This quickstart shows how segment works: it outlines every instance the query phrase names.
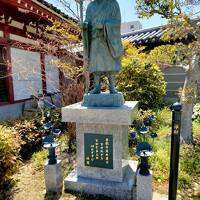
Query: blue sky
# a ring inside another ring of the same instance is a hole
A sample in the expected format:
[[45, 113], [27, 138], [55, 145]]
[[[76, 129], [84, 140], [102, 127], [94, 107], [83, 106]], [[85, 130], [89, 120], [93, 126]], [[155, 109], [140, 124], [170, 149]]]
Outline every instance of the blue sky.
[[[167, 21], [159, 16], [158, 15], [150, 18], [151, 19], [138, 19], [135, 8], [135, 0], [117, 0], [120, 6], [122, 19], [122, 22], [126, 22], [138, 20], [142, 23], [143, 28], [148, 28], [157, 26], [162, 25], [167, 23]], [[52, 3], [57, 7], [62, 10], [58, 2], [60, 1], [56, 0], [48, 0], [48, 2]], [[73, 2], [73, 0], [66, 0], [69, 2]]]
[[148, 28], [157, 26], [162, 25], [167, 23], [167, 21], [159, 16], [158, 15], [150, 18], [151, 19], [138, 19], [138, 18], [135, 7], [135, 1], [133, 0], [117, 0], [120, 6], [122, 19], [122, 22], [125, 22], [139, 20], [142, 24], [143, 28]]

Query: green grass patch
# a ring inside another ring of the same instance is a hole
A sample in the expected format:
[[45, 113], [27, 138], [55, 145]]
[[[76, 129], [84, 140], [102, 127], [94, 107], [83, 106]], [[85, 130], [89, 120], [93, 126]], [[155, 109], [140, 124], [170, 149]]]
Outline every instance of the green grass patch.
[[[200, 142], [194, 145], [181, 145], [180, 151], [179, 166], [179, 174], [178, 185], [179, 189], [184, 189], [191, 188], [194, 182], [198, 182], [199, 181], [200, 173]], [[168, 181], [169, 177], [170, 163], [170, 145], [171, 145], [169, 140], [162, 138], [155, 140], [155, 141], [153, 145], [154, 155], [150, 158], [151, 168], [153, 170], [154, 180], [160, 182], [164, 182]]]
[[191, 186], [192, 184], [192, 183], [200, 181], [199, 179], [200, 177], [200, 140], [198, 140], [196, 144], [190, 145], [181, 145], [180, 157], [179, 174], [179, 187], [182, 188], [186, 188]]
[[41, 149], [43, 150], [37, 152], [33, 154], [31, 160], [33, 163], [34, 168], [36, 171], [40, 171], [43, 170], [45, 162], [45, 159], [46, 161], [48, 155], [48, 151], [44, 149]]
[[153, 146], [154, 155], [150, 158], [150, 161], [154, 176], [154, 179], [159, 182], [164, 182], [168, 180], [169, 176], [169, 170], [170, 152], [170, 142], [163, 138], [162, 139], [158, 139], [154, 141]]
[[171, 127], [169, 126], [166, 126], [159, 128], [157, 132], [158, 132], [160, 138], [161, 137], [166, 137], [171, 135]]
[[163, 108], [162, 110], [158, 111], [157, 110], [156, 117], [156, 122], [159, 126], [160, 127], [169, 127], [171, 126], [172, 118], [172, 114], [169, 108], [167, 107]]
[[193, 134], [197, 136], [200, 136], [200, 121], [196, 120], [194, 121], [193, 122]]
[[[163, 183], [169, 180], [170, 161], [171, 135], [171, 119], [172, 117], [171, 112], [167, 107], [162, 110], [156, 112], [156, 119], [155, 123], [156, 123], [155, 127], [157, 127], [158, 138], [152, 143], [153, 147], [154, 155], [150, 158], [151, 168], [153, 171], [154, 181]], [[200, 123], [198, 119], [193, 122], [193, 134], [195, 138], [195, 143], [190, 145], [181, 145], [180, 149], [179, 166], [179, 172], [178, 185], [179, 189], [185, 189], [193, 187], [193, 182], [200, 182], [200, 146]]]

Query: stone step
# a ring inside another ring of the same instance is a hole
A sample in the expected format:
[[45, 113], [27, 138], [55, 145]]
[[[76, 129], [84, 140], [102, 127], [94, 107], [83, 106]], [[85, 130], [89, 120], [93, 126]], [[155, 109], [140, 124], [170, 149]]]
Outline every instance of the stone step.
[[123, 182], [108, 181], [90, 178], [81, 177], [77, 177], [77, 173], [76, 169], [70, 173], [64, 181], [64, 187], [65, 191], [70, 191], [90, 194], [95, 195], [104, 195], [112, 198], [115, 200], [135, 200], [136, 198], [136, 185], [135, 187], [136, 176], [137, 162], [135, 161], [128, 161], [128, 165], [125, 177], [124, 178]]

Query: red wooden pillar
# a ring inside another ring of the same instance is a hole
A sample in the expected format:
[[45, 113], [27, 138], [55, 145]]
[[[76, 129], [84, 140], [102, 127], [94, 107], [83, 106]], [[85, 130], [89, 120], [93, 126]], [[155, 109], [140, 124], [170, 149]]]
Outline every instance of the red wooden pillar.
[[12, 73], [11, 56], [11, 47], [9, 43], [8, 44], [9, 36], [9, 26], [5, 26], [4, 31], [4, 38], [6, 39], [7, 43], [5, 45], [6, 50], [5, 55], [5, 59], [7, 67], [7, 70], [6, 71], [8, 76], [6, 81], [7, 83], [8, 98], [8, 102], [12, 104], [13, 102], [14, 104], [14, 97], [13, 80]]
[[44, 53], [40, 53], [41, 67], [41, 71], [42, 83], [42, 87], [43, 93], [44, 95], [47, 91], [46, 75], [45, 64], [45, 54]]

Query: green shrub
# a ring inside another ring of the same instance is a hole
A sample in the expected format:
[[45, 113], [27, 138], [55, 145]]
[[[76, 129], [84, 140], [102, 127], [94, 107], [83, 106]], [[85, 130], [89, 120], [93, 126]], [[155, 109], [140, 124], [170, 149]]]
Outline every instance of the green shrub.
[[139, 101], [139, 107], [146, 110], [149, 109], [155, 108], [159, 108], [162, 106], [163, 102], [163, 98], [165, 94], [166, 83], [165, 83], [163, 75], [158, 66], [150, 63], [146, 63], [142, 62], [139, 60], [130, 60], [130, 62], [124, 64], [121, 71], [120, 72], [117, 77], [117, 89], [123, 93], [126, 100], [135, 100]]
[[171, 123], [172, 114], [169, 108], [166, 107], [161, 110], [154, 111], [150, 110], [144, 110], [140, 109], [138, 112], [136, 120], [134, 122], [134, 126], [136, 129], [137, 130], [143, 126], [143, 122], [145, 118], [148, 118], [148, 116], [153, 115], [155, 116], [155, 119], [150, 127], [150, 132], [158, 132], [159, 134], [159, 136], [166, 136], [170, 134], [168, 133], [171, 133]]
[[155, 139], [155, 140], [153, 144], [153, 150], [154, 154], [153, 155], [150, 159], [151, 166], [153, 171], [154, 177], [155, 180], [164, 182], [168, 180], [169, 176], [169, 170], [170, 152], [170, 144], [168, 140], [164, 140], [163, 138], [161, 139]]
[[200, 122], [199, 122], [195, 120], [194, 122], [193, 120], [193, 128], [192, 126], [193, 130], [193, 136], [195, 136], [196, 138], [196, 136], [200, 137]]
[[159, 126], [160, 127], [171, 127], [172, 123], [172, 113], [168, 107], [166, 107], [161, 110], [159, 110], [156, 114], [156, 122]]
[[[14, 129], [18, 134], [22, 141], [21, 146], [20, 154], [21, 158], [25, 160], [30, 159], [33, 153], [39, 150], [42, 146], [42, 137], [48, 134], [48, 131], [44, 131], [43, 127], [44, 119], [42, 116], [42, 113], [34, 113], [34, 114], [26, 116], [23, 118], [16, 120], [7, 121], [0, 123], [8, 127], [13, 127]], [[66, 123], [61, 122], [61, 113], [60, 109], [55, 109], [57, 110], [51, 110], [53, 125], [54, 123], [55, 127], [61, 129], [61, 130], [63, 134], [66, 127]], [[45, 113], [49, 110], [44, 110]]]
[[179, 187], [186, 187], [191, 185], [194, 181], [199, 182], [200, 180], [200, 140], [198, 139], [196, 144], [190, 145], [181, 145], [180, 158], [180, 168], [179, 183]]
[[197, 121], [200, 122], [200, 103], [199, 103], [194, 106], [192, 119]]
[[[181, 189], [191, 188], [194, 182], [199, 182], [200, 180], [200, 161], [199, 163], [200, 157], [200, 140], [197, 140], [197, 143], [194, 145], [184, 145], [182, 144], [180, 148], [179, 166], [178, 183], [178, 187]], [[163, 182], [168, 181], [169, 177], [170, 163], [170, 150], [171, 146], [170, 142], [171, 141], [166, 138], [165, 140], [163, 137], [160, 139], [155, 139], [153, 143], [153, 149], [154, 153], [150, 160], [152, 171], [153, 169], [154, 178], [156, 181]]]
[[137, 114], [136, 120], [134, 122], [134, 128], [135, 126], [136, 130], [138, 130], [143, 126], [143, 122], [145, 118], [147, 118], [151, 115], [155, 115], [155, 113], [151, 110], [145, 110], [145, 111], [141, 109], [140, 108]]
[[18, 154], [20, 150], [20, 143], [21, 143], [20, 139], [14, 131], [14, 130], [8, 128], [0, 125], [0, 199], [6, 199], [6, 193], [9, 192], [10, 187], [12, 183], [12, 175], [16, 173], [19, 167], [19, 159]]
[[16, 121], [14, 128], [18, 133], [20, 137], [23, 142], [21, 145], [20, 156], [21, 154], [22, 159], [29, 159], [32, 154], [39, 148], [41, 147], [42, 143], [42, 138], [44, 134], [44, 132], [39, 128], [41, 128], [41, 124], [37, 124], [37, 123], [34, 118], [31, 120], [24, 120]]
[[44, 166], [45, 160], [47, 160], [48, 152], [46, 149], [42, 149], [41, 151], [36, 152], [33, 154], [31, 159], [33, 162], [34, 167], [36, 171], [40, 171], [43, 170]]

